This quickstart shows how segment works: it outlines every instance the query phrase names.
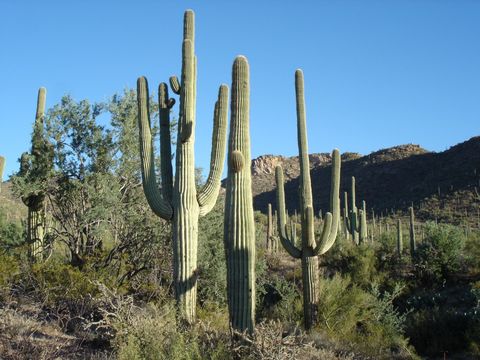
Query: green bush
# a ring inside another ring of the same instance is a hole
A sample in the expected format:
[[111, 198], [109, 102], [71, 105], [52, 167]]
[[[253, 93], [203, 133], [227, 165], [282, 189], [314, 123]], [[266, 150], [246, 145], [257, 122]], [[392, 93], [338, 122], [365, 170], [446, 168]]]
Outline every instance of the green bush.
[[360, 286], [365, 289], [369, 289], [373, 282], [381, 282], [385, 274], [377, 270], [378, 256], [376, 252], [377, 246], [372, 244], [367, 243], [359, 245], [355, 245], [351, 240], [339, 238], [332, 249], [321, 257], [321, 264], [327, 269], [327, 273], [337, 273], [350, 278], [352, 282]]
[[428, 223], [425, 228], [425, 238], [423, 242], [418, 245], [416, 254], [414, 261], [417, 278], [424, 283], [441, 283], [449, 279], [452, 274], [460, 270], [462, 262], [461, 254], [465, 244], [465, 237], [460, 229], [451, 225]]
[[408, 346], [408, 342], [403, 335], [405, 317], [399, 314], [393, 304], [394, 299], [399, 296], [402, 288], [398, 287], [391, 293], [386, 292], [382, 294], [375, 285], [370, 291], [366, 291], [355, 284], [347, 277], [336, 275], [331, 279], [322, 281], [320, 285], [320, 298], [318, 310], [319, 321], [317, 330], [326, 332], [330, 337], [377, 358], [408, 357], [411, 352]]

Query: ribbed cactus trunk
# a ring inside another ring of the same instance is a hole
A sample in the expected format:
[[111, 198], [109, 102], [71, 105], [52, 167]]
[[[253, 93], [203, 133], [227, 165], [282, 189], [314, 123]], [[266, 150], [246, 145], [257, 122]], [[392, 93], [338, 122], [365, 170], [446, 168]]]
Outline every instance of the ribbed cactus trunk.
[[147, 79], [142, 77], [137, 80], [137, 94], [143, 186], [147, 200], [154, 213], [163, 219], [172, 221], [173, 261], [174, 284], [177, 303], [183, 319], [190, 323], [194, 321], [196, 314], [198, 221], [200, 216], [206, 215], [214, 206], [218, 195], [225, 154], [228, 89], [226, 85], [220, 86], [218, 99], [215, 105], [210, 172], [206, 183], [198, 194], [195, 182], [194, 143], [195, 137], [196, 83], [196, 59], [194, 51], [194, 12], [187, 9], [184, 18], [184, 28], [182, 50], [182, 65], [181, 82], [174, 76], [169, 79], [173, 91], [180, 96], [180, 104], [176, 153], [175, 182], [172, 178], [170, 126], [170, 111], [176, 101], [168, 98], [168, 84], [160, 83], [159, 91], [160, 125], [161, 192], [156, 180], [156, 176], [149, 110], [149, 96]]
[[253, 333], [254, 329], [255, 309], [255, 225], [254, 220], [250, 162], [251, 164], [249, 121], [249, 99], [250, 95], [249, 78], [249, 67], [247, 59], [241, 55], [234, 60], [232, 75], [231, 116], [228, 152], [228, 173], [226, 189], [224, 229], [224, 240], [227, 256], [227, 286], [229, 313], [231, 326], [236, 331]]
[[416, 251], [416, 240], [414, 218], [414, 211], [413, 207], [409, 207], [409, 225], [410, 245], [410, 253], [412, 258], [414, 258]]
[[340, 218], [339, 190], [340, 184], [340, 155], [338, 150], [334, 150], [332, 154], [332, 176], [330, 196], [330, 212], [326, 213], [322, 232], [317, 243], [315, 239], [314, 218], [308, 151], [306, 123], [306, 116], [304, 96], [304, 82], [302, 70], [297, 70], [295, 74], [296, 105], [297, 113], [297, 128], [300, 165], [300, 210], [302, 233], [301, 247], [296, 247], [293, 226], [290, 235], [287, 230], [285, 204], [283, 171], [280, 165], [276, 167], [278, 222], [279, 233], [281, 242], [285, 249], [292, 257], [301, 259], [302, 269], [304, 316], [304, 324], [306, 329], [310, 329], [317, 321], [317, 307], [319, 291], [318, 286], [318, 256], [328, 251], [335, 242]]

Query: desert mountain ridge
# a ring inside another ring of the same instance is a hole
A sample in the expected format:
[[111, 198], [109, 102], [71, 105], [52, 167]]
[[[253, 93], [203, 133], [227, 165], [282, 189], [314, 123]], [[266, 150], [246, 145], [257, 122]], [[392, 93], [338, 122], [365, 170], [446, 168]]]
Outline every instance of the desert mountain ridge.
[[[478, 217], [480, 201], [477, 189], [480, 183], [480, 135], [440, 152], [432, 152], [414, 144], [400, 145], [375, 151], [367, 155], [348, 152], [342, 154], [341, 198], [343, 208], [343, 192], [350, 190], [350, 178], [356, 176], [357, 203], [364, 199], [367, 203], [367, 207], [379, 214], [394, 211], [404, 211], [413, 203], [418, 215], [426, 219], [436, 219], [457, 222], [468, 216], [471, 220]], [[275, 166], [282, 165], [285, 176], [285, 188], [287, 207], [292, 211], [297, 208], [298, 201], [299, 169], [298, 156], [286, 157], [279, 155], [263, 155], [252, 160], [252, 186], [255, 209], [265, 212], [269, 203], [276, 208], [275, 191]], [[329, 153], [315, 153], [309, 155], [315, 211], [329, 211], [328, 197], [330, 190], [330, 169], [331, 157]]]

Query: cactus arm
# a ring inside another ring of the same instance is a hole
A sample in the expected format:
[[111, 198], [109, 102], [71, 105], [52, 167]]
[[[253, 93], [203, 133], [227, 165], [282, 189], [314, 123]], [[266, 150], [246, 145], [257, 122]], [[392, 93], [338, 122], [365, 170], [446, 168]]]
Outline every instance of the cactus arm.
[[181, 91], [181, 86], [177, 76], [171, 76], [169, 79], [170, 86], [172, 90], [175, 94], [180, 95]]
[[159, 104], [160, 130], [160, 153], [161, 173], [161, 177], [163, 198], [170, 202], [172, 199], [173, 179], [172, 160], [171, 162], [172, 153], [171, 146], [170, 111], [175, 102], [174, 99], [169, 99], [168, 94], [168, 89], [167, 84], [161, 83], [158, 90]]
[[159, 189], [157, 185], [154, 160], [154, 151], [152, 141], [149, 108], [149, 96], [147, 79], [141, 76], [137, 81], [137, 93], [138, 115], [140, 138], [140, 148], [142, 172], [143, 186], [146, 198], [151, 208], [155, 214], [167, 220], [172, 218], [173, 214], [173, 209], [169, 201], [162, 197]]
[[227, 85], [221, 85], [219, 89], [218, 99], [215, 105], [214, 116], [214, 124], [212, 138], [212, 146], [210, 166], [210, 172], [206, 183], [197, 196], [198, 201], [200, 208], [200, 216], [206, 215], [214, 206], [217, 198], [221, 183], [221, 177], [223, 170], [225, 155], [226, 142], [227, 124], [228, 96], [228, 89]]
[[278, 217], [277, 219], [280, 239], [282, 245], [289, 254], [293, 257], [298, 259], [302, 257], [302, 251], [293, 244], [288, 237], [286, 229], [285, 201], [284, 189], [284, 185], [283, 170], [279, 164], [276, 168], [276, 185], [277, 189], [276, 194], [277, 199]]
[[313, 251], [313, 256], [321, 255], [327, 252], [333, 244], [334, 243], [329, 243], [329, 236], [332, 230], [332, 221], [333, 215], [329, 212], [325, 214], [325, 218], [321, 235], [319, 241], [318, 241], [316, 246]]
[[325, 252], [332, 246], [336, 239], [340, 222], [340, 184], [341, 162], [341, 158], [340, 153], [338, 149], [334, 149], [332, 153], [332, 170], [331, 179], [330, 202], [330, 211], [332, 215], [332, 223], [331, 228], [329, 232], [327, 244]]

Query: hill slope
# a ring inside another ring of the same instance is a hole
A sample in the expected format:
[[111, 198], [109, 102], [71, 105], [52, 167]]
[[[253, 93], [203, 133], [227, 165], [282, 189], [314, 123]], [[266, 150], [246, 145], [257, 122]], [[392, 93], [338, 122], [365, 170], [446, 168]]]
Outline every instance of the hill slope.
[[[476, 190], [480, 182], [480, 137], [474, 137], [445, 151], [437, 153], [429, 152], [417, 145], [402, 145], [377, 151], [365, 156], [353, 153], [342, 154], [342, 169], [341, 192], [349, 190], [351, 176], [356, 176], [357, 192], [357, 201], [366, 200], [368, 208], [372, 208], [378, 213], [392, 209], [404, 211], [413, 203], [418, 215], [425, 219], [432, 218], [458, 223], [468, 218], [471, 223], [477, 223], [480, 200]], [[277, 164], [282, 164], [285, 172], [285, 190], [288, 209], [292, 212], [298, 205], [299, 170], [298, 157], [287, 158], [280, 156], [267, 155], [252, 160], [252, 182], [254, 197], [254, 207], [258, 210], [265, 212], [269, 202], [275, 209], [275, 184], [274, 169]], [[321, 210], [328, 211], [328, 196], [330, 189], [330, 166], [331, 159], [329, 154], [310, 154], [313, 195], [315, 211]]]

